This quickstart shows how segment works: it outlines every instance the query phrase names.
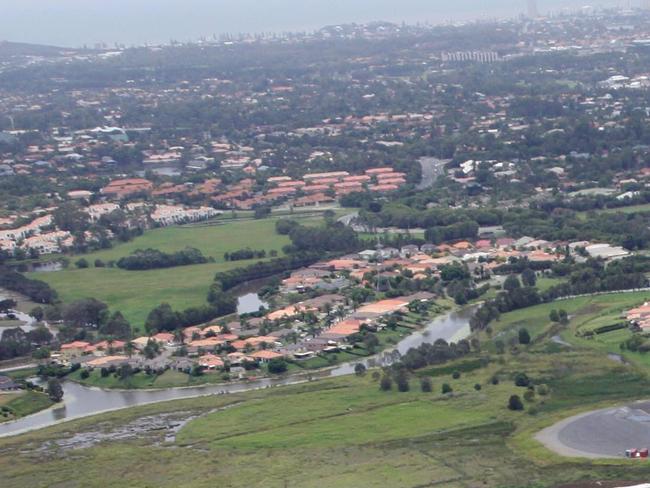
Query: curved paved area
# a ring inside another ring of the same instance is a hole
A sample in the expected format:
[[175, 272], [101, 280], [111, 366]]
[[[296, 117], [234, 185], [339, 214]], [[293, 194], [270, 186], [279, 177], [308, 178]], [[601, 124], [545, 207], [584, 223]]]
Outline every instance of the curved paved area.
[[543, 430], [536, 435], [536, 439], [541, 442], [549, 449], [561, 455], [573, 457], [598, 458], [618, 458], [623, 457], [626, 449], [635, 448], [650, 448], [650, 401], [641, 401], [627, 406], [604, 409], [586, 413], [571, 417]]

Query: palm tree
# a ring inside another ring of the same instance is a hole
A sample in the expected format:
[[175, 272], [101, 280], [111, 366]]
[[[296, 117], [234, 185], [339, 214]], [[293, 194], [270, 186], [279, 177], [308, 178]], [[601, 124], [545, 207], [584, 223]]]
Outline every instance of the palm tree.
[[133, 342], [132, 341], [128, 341], [125, 345], [125, 351], [128, 357], [131, 358], [135, 350], [135, 346]]
[[175, 329], [173, 333], [174, 339], [175, 342], [179, 344], [184, 344], [185, 339], [185, 335], [182, 329]]

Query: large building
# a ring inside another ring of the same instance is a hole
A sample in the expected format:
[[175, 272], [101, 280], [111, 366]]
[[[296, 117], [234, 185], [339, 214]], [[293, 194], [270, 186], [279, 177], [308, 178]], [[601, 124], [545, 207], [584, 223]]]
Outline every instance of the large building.
[[528, 0], [527, 3], [527, 13], [529, 18], [535, 18], [539, 17], [539, 13], [537, 4], [537, 0]]

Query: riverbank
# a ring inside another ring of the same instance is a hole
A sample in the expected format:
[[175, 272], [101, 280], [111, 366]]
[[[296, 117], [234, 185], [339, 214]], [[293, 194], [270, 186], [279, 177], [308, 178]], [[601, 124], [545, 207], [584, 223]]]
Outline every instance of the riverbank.
[[[28, 482], [25, 468], [37, 456], [47, 470], [49, 479], [75, 483], [101, 475], [102, 486], [146, 486], [158, 476], [164, 476], [168, 486], [202, 486], [193, 480], [210, 479], [235, 488], [254, 486], [276, 487], [361, 486], [457, 486], [459, 479], [465, 484], [499, 487], [522, 487], [534, 482], [545, 488], [581, 479], [647, 479], [650, 469], [647, 463], [577, 460], [567, 460], [549, 455], [540, 462], [532, 462], [530, 445], [512, 444], [514, 436], [565, 411], [581, 408], [623, 389], [629, 393], [649, 385], [641, 379], [620, 374], [620, 365], [593, 352], [562, 354], [543, 352], [535, 344], [502, 362], [495, 358], [480, 368], [462, 368], [466, 363], [483, 358], [487, 353], [478, 351], [440, 367], [418, 371], [432, 380], [432, 391], [421, 391], [419, 374], [408, 378], [408, 391], [399, 391], [394, 383], [389, 391], [380, 390], [378, 378], [369, 372], [363, 376], [327, 377], [281, 388], [261, 387], [256, 390], [135, 406], [0, 441], [0, 468], [8, 488], [23, 486]], [[514, 384], [513, 374], [524, 370], [536, 383], [540, 377], [549, 383], [550, 392], [526, 402], [524, 412], [508, 410], [508, 398], [527, 390]], [[452, 392], [443, 394], [443, 385], [448, 385]], [[136, 396], [144, 392], [132, 391], [127, 394]], [[73, 469], [81, 463], [85, 470]], [[159, 463], [146, 462], [154, 457]], [[445, 326], [439, 320], [438, 331]], [[110, 468], [119, 465], [119, 473]]]
[[426, 342], [432, 344], [439, 339], [448, 340], [469, 335], [469, 320], [476, 307], [470, 307], [462, 310], [449, 312], [432, 320], [424, 329], [408, 336], [393, 348], [373, 357], [320, 370], [306, 371], [302, 374], [277, 378], [265, 378], [244, 383], [229, 383], [221, 385], [192, 386], [154, 390], [110, 390], [86, 386], [70, 381], [63, 382], [64, 400], [61, 405], [51, 410], [38, 413], [11, 423], [0, 425], [0, 437], [13, 435], [49, 426], [61, 422], [135, 406], [174, 400], [216, 395], [230, 394], [278, 386], [284, 386], [323, 378], [344, 376], [354, 373], [355, 363], [361, 362], [368, 367], [378, 367], [391, 364], [395, 359], [394, 351], [404, 354], [408, 349]]
[[49, 399], [47, 395], [41, 392], [30, 390], [23, 390], [21, 391], [0, 393], [0, 423], [13, 421], [22, 418], [26, 417], [35, 413], [52, 407], [55, 403]]

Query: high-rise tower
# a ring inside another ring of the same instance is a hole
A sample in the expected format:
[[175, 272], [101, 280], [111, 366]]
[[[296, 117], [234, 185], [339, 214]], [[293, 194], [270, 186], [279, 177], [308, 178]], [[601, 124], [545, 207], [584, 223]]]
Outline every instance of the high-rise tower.
[[[537, 0], [527, 0], [527, 5], [528, 17], [531, 18], [535, 18], [539, 17], [539, 13], [537, 5]], [[643, 0], [646, 1], [650, 1], [650, 0]]]

